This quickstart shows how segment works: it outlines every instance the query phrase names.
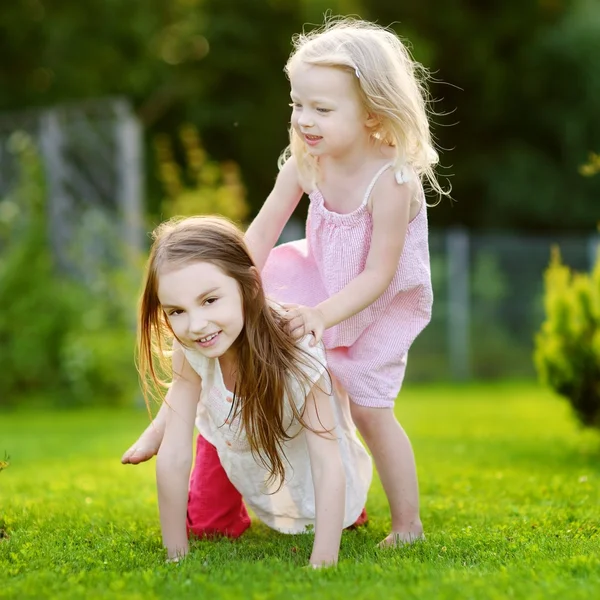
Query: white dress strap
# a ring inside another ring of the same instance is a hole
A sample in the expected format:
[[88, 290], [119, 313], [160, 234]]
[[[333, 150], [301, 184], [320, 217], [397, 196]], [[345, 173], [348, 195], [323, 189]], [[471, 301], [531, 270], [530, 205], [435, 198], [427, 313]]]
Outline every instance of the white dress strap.
[[379, 178], [389, 167], [394, 163], [390, 162], [381, 167], [380, 169], [375, 175], [371, 181], [366, 191], [362, 204], [363, 206], [367, 204], [372, 191]]

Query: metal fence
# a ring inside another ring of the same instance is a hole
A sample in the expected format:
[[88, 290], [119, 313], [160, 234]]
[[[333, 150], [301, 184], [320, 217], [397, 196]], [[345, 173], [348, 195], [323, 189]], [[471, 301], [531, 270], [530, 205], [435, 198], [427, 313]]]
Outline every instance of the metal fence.
[[[503, 378], [535, 378], [533, 359], [534, 337], [544, 318], [543, 295], [543, 274], [549, 263], [552, 246], [558, 246], [564, 263], [578, 271], [588, 271], [595, 262], [600, 242], [600, 235], [579, 235], [558, 234], [554, 236], [507, 233], [475, 233], [462, 229], [430, 230], [430, 248], [434, 302], [432, 321], [411, 347], [408, 362], [406, 381], [461, 380]], [[303, 236], [303, 224], [295, 221], [288, 224], [280, 241], [290, 241]]]
[[116, 246], [142, 248], [143, 147], [141, 127], [128, 101], [118, 98], [110, 98], [48, 108], [0, 114], [0, 200], [6, 197], [19, 182], [19, 156], [11, 147], [16, 137], [24, 135], [31, 139], [39, 153], [44, 167], [47, 196], [48, 232], [55, 258], [61, 269], [69, 271], [77, 270], [77, 263], [82, 256], [73, 256], [73, 247], [90, 255], [114, 255]]
[[558, 245], [565, 264], [578, 271], [588, 271], [595, 260], [599, 243], [598, 235], [579, 236], [573, 235], [539, 236], [502, 233], [472, 233], [455, 228], [446, 232], [433, 231], [430, 236], [432, 275], [435, 298], [432, 322], [416, 341], [409, 355], [407, 379], [416, 380], [491, 378], [503, 377], [518, 378], [535, 376], [532, 358], [535, 334], [544, 319], [543, 298], [543, 274], [549, 263], [551, 248]]
[[[571, 235], [540, 236], [509, 234], [472, 233], [454, 228], [445, 232], [433, 230], [429, 236], [435, 301], [432, 321], [415, 343], [409, 355], [407, 378], [413, 381], [505, 377], [534, 377], [532, 358], [534, 336], [543, 319], [543, 273], [549, 262], [551, 246], [558, 245], [565, 263], [577, 270], [587, 271], [593, 263], [598, 245], [598, 235], [577, 236]], [[7, 150], [10, 137], [16, 131], [24, 131], [34, 139], [41, 153], [46, 173], [48, 197], [49, 232], [59, 264], [68, 269], [70, 261], [68, 250], [75, 236], [84, 234], [85, 244], [77, 246], [97, 255], [110, 248], [115, 239], [137, 248], [142, 248], [143, 197], [142, 132], [128, 103], [118, 98], [24, 113], [0, 115], [0, 199], [15, 183], [15, 157]], [[287, 241], [303, 236], [303, 224], [291, 221], [281, 239]]]

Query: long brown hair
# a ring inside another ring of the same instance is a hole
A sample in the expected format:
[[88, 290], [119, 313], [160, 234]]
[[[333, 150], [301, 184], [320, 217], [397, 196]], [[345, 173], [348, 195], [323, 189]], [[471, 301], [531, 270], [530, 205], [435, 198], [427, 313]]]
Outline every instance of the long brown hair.
[[148, 261], [144, 286], [139, 307], [137, 364], [146, 403], [157, 393], [161, 398], [172, 374], [166, 359], [174, 335], [158, 299], [158, 279], [160, 272], [165, 266], [179, 268], [197, 262], [210, 262], [237, 281], [242, 299], [244, 326], [235, 346], [238, 360], [232, 412], [235, 416], [239, 415], [253, 455], [270, 473], [270, 481], [277, 480], [282, 484], [285, 475], [283, 444], [292, 437], [288, 433], [289, 422], [285, 419], [284, 400], [287, 395], [293, 415], [304, 427], [308, 428], [292, 397], [295, 382], [302, 389], [311, 390], [312, 384], [300, 366], [310, 366], [309, 357], [286, 332], [281, 314], [266, 302], [260, 277], [244, 242], [242, 232], [232, 223], [222, 217], [191, 217], [172, 219], [161, 224], [153, 231], [153, 243]]

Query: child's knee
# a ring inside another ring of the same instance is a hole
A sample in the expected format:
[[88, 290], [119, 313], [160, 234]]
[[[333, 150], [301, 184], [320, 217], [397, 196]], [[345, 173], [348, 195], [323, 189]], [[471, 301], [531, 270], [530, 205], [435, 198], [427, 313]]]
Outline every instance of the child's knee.
[[351, 414], [353, 421], [363, 436], [367, 436], [375, 434], [379, 431], [383, 421], [394, 417], [393, 409], [387, 408], [378, 408], [363, 406], [354, 402], [350, 402]]
[[371, 418], [371, 414], [374, 409], [369, 408], [350, 402], [351, 414], [353, 420], [355, 424], [361, 433], [365, 430], [369, 430], [372, 426], [373, 422]]
[[239, 514], [232, 518], [226, 519], [221, 515], [215, 519], [209, 520], [205, 519], [195, 520], [188, 512], [187, 525], [188, 536], [192, 535], [199, 538], [204, 538], [227, 537], [234, 539], [239, 537], [250, 527], [251, 523], [250, 518], [244, 509]]
[[209, 539], [221, 537], [227, 537], [232, 539], [236, 539], [240, 537], [250, 525], [250, 522], [246, 525], [239, 524], [230, 528], [217, 528], [200, 526], [196, 527], [192, 526], [188, 528], [188, 537], [194, 537], [202, 539]]

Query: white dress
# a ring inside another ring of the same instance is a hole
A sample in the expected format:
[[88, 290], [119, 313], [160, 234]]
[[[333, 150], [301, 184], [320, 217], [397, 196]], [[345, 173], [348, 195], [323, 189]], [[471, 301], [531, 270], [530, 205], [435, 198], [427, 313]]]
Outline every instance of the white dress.
[[[288, 431], [293, 434], [302, 429], [298, 435], [284, 444], [286, 474], [283, 486], [273, 494], [279, 482], [267, 486], [268, 472], [255, 459], [251, 453], [247, 439], [241, 430], [239, 416], [228, 422], [232, 405], [232, 393], [226, 389], [218, 360], [204, 357], [198, 350], [183, 348], [189, 363], [202, 379], [202, 391], [197, 411], [196, 426], [202, 436], [216, 447], [222, 465], [232, 483], [242, 495], [247, 506], [268, 526], [283, 533], [300, 533], [311, 530], [315, 523], [315, 505], [314, 490], [305, 431], [293, 417], [287, 397], [285, 417], [292, 423]], [[344, 527], [352, 525], [359, 516], [365, 504], [372, 477], [372, 460], [356, 435], [356, 429], [351, 419], [348, 398], [332, 394], [330, 398], [336, 421], [335, 430], [346, 475], [346, 491]], [[325, 372], [325, 353], [322, 344], [311, 348], [308, 343], [312, 336], [307, 336], [297, 344], [309, 354], [311, 365], [299, 365], [314, 385]], [[294, 403], [301, 412], [309, 389], [301, 389], [299, 383], [293, 379]], [[330, 389], [329, 378], [326, 374], [326, 392]]]

